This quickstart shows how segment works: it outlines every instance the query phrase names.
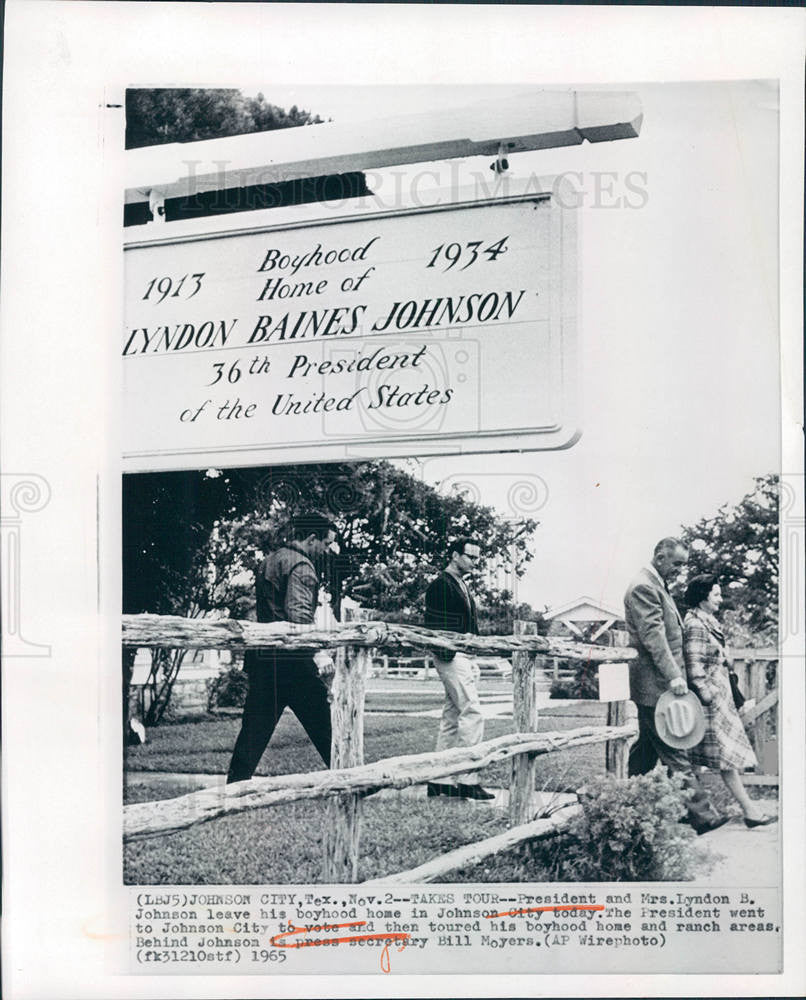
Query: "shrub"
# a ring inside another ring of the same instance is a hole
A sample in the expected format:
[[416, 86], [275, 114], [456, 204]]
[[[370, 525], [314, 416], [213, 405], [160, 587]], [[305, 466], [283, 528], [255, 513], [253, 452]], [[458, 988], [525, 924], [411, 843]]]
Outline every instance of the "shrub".
[[583, 811], [563, 832], [550, 840], [541, 839], [529, 842], [486, 862], [487, 870], [483, 876], [477, 871], [462, 873], [479, 880], [502, 881], [670, 881], [690, 878], [699, 859], [691, 829], [678, 821], [685, 811], [685, 795], [680, 776], [670, 778], [661, 768], [649, 774], [620, 781], [607, 777], [593, 780], [579, 794]]
[[589, 661], [577, 661], [573, 664], [575, 674], [573, 678], [553, 681], [550, 691], [550, 698], [557, 699], [574, 699], [597, 700], [599, 695], [598, 680], [598, 665]]
[[663, 769], [657, 769], [649, 774], [620, 781], [607, 777], [592, 782], [579, 794], [583, 811], [554, 843], [550, 867], [555, 869], [557, 881], [649, 881], [680, 880], [690, 877], [695, 861], [691, 829], [678, 822], [685, 811], [686, 794], [680, 775], [669, 777]]
[[233, 667], [218, 675], [210, 684], [208, 699], [208, 706], [210, 710], [220, 707], [243, 707], [248, 689], [248, 678], [245, 672], [238, 667]]
[[574, 682], [570, 680], [556, 680], [552, 682], [550, 690], [550, 699], [574, 699], [576, 696], [574, 692], [575, 688]]

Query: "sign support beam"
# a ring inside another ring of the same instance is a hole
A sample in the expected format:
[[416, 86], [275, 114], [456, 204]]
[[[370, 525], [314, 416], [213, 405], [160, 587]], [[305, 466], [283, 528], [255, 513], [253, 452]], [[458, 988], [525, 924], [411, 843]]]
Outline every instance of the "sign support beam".
[[638, 137], [642, 122], [642, 106], [636, 93], [628, 92], [527, 89], [522, 95], [479, 102], [448, 112], [399, 116], [354, 124], [328, 124], [300, 127], [190, 143], [149, 147], [127, 151], [126, 204], [146, 202], [157, 192], [160, 199], [186, 197], [205, 192], [286, 182], [293, 179], [386, 168], [400, 165], [485, 155], [496, 158], [521, 152]]

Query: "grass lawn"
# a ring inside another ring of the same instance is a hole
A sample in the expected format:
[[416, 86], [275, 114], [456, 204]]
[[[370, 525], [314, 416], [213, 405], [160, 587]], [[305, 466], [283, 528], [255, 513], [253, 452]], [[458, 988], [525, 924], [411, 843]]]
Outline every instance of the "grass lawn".
[[[179, 832], [124, 845], [124, 881], [128, 884], [275, 884], [321, 882], [322, 828], [326, 815], [324, 803], [307, 801], [265, 808], [200, 824]], [[504, 812], [474, 803], [389, 794], [364, 800], [359, 879], [372, 878], [411, 868], [453, 848], [503, 831], [507, 826]], [[186, 782], [149, 778], [145, 772], [183, 772], [187, 774], [225, 774], [240, 723], [237, 717], [168, 724], [149, 730], [149, 743], [127, 751], [127, 769], [141, 773], [126, 784], [126, 802], [149, 801], [181, 795], [190, 790]], [[437, 719], [406, 716], [368, 715], [365, 719], [365, 759], [367, 763], [391, 756], [433, 750], [438, 726]], [[286, 711], [258, 768], [258, 775], [273, 775], [325, 769], [294, 715]], [[604, 747], [599, 745], [539, 757], [536, 786], [541, 789], [573, 790], [604, 770]], [[489, 787], [508, 787], [510, 763], [504, 760], [482, 771], [482, 782]], [[542, 718], [540, 730], [574, 728], [595, 723], [586, 717]], [[484, 738], [492, 738], [514, 731], [511, 719], [487, 719]]]
[[[226, 772], [240, 724], [237, 716], [163, 725], [149, 730], [147, 744], [129, 749], [127, 753], [127, 768], [132, 770], [219, 774]], [[434, 749], [438, 725], [437, 719], [406, 716], [370, 715], [365, 716], [365, 759], [368, 763], [392, 756], [425, 752]], [[283, 716], [257, 770], [257, 775], [274, 775], [322, 770], [324, 765], [293, 714], [287, 711]], [[604, 771], [604, 745], [597, 745], [566, 752], [562, 751], [539, 757], [537, 772], [537, 787], [555, 790], [574, 790], [591, 777]], [[568, 729], [595, 724], [594, 718], [571, 716], [545, 716], [540, 719], [540, 731]], [[482, 782], [496, 787], [508, 787], [510, 765], [507, 760], [486, 768], [482, 774]], [[486, 719], [484, 738], [493, 738], [513, 731], [512, 719]]]
[[[270, 807], [205, 823], [177, 833], [127, 844], [124, 849], [124, 884], [293, 884], [322, 882], [322, 837], [326, 814], [323, 804], [308, 801]], [[440, 799], [430, 800], [398, 796], [383, 799], [369, 798], [363, 803], [359, 881], [411, 868], [453, 848], [503, 831], [506, 827], [505, 813], [472, 803]]]
[[426, 690], [421, 692], [408, 692], [404, 691], [396, 692], [368, 691], [365, 700], [366, 710], [377, 712], [414, 711], [439, 709], [444, 701], [444, 694], [439, 691], [430, 691]]
[[[405, 686], [393, 686], [394, 682], [385, 681], [384, 686], [371, 687], [366, 691], [365, 703], [367, 710], [376, 712], [411, 711], [441, 709], [444, 702], [444, 692], [440, 682], [418, 682], [420, 686], [410, 683]], [[495, 699], [503, 695], [512, 695], [511, 685], [487, 683], [480, 688], [481, 700]], [[376, 681], [371, 683], [380, 684]]]

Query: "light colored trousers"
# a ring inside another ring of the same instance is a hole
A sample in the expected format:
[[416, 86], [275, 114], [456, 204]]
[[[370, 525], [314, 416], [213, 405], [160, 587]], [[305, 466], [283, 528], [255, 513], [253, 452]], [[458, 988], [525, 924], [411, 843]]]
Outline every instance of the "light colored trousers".
[[[445, 699], [436, 746], [437, 751], [455, 747], [475, 745], [483, 740], [484, 722], [477, 686], [479, 667], [474, 659], [462, 653], [457, 653], [452, 661], [446, 662], [434, 657], [434, 664], [445, 689]], [[477, 771], [438, 779], [440, 784], [476, 784], [480, 781]]]

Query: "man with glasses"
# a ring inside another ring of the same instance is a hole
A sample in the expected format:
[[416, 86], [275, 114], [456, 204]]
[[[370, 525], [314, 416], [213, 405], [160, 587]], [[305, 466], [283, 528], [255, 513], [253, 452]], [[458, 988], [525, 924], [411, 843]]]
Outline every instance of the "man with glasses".
[[[484, 723], [477, 687], [479, 669], [474, 659], [464, 653], [446, 651], [433, 654], [434, 663], [445, 689], [445, 699], [436, 746], [438, 751], [454, 747], [475, 745], [483, 740]], [[472, 538], [461, 537], [448, 545], [449, 562], [444, 572], [429, 585], [425, 597], [425, 625], [430, 628], [462, 633], [478, 634], [476, 605], [466, 580], [480, 558], [480, 547]], [[496, 797], [480, 786], [478, 773], [466, 773], [455, 777], [442, 778], [440, 783], [427, 783], [428, 797], [443, 796], [467, 799], [488, 800]]]

